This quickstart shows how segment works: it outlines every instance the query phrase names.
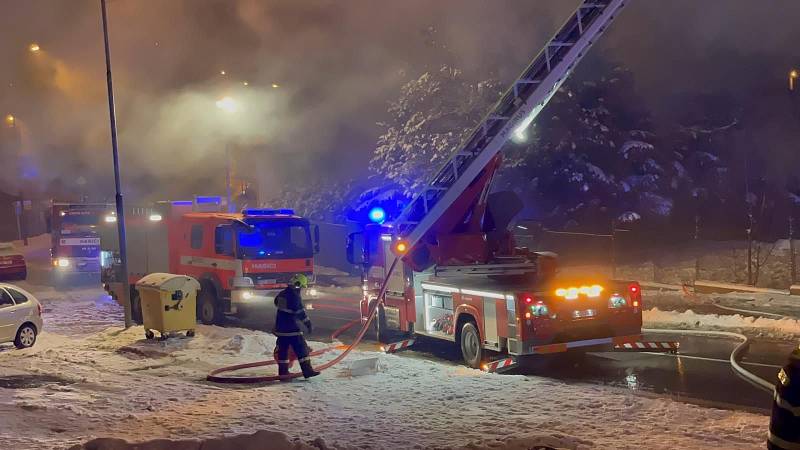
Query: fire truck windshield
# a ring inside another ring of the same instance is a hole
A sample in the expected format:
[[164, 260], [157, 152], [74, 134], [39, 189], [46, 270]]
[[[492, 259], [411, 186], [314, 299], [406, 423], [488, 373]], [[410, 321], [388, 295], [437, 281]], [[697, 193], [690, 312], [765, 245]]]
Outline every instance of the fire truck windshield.
[[302, 220], [282, 219], [278, 220], [268, 219], [253, 219], [249, 218], [244, 220], [251, 228], [240, 228], [237, 235], [238, 247], [238, 255], [244, 259], [272, 259], [309, 258], [313, 256], [313, 248], [310, 235], [308, 221]]
[[99, 220], [97, 214], [83, 213], [67, 213], [63, 218], [63, 224], [70, 226], [93, 226], [97, 225]]

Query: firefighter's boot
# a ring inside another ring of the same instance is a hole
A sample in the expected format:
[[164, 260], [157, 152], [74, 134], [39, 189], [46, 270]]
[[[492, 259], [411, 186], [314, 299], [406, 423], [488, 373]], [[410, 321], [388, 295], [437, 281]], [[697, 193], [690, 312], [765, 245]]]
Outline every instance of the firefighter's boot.
[[290, 364], [281, 362], [282, 363], [278, 363], [278, 373], [280, 377], [283, 377], [279, 380], [282, 382], [290, 382], [293, 380], [287, 376], [290, 374], [289, 369]]
[[305, 361], [300, 364], [300, 365], [303, 375], [306, 379], [319, 375], [320, 373], [319, 371], [315, 371], [312, 366], [310, 361]]

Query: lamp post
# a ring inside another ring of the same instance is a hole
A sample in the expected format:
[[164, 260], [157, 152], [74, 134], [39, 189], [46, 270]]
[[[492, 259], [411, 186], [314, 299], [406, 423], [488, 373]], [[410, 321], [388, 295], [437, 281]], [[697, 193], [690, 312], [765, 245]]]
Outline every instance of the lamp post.
[[794, 91], [798, 78], [800, 78], [800, 71], [797, 70], [799, 69], [791, 69], [788, 76], [789, 89], [790, 91]]
[[127, 286], [128, 277], [126, 239], [123, 198], [121, 188], [117, 135], [111, 64], [106, 4], [106, 0], [100, 0], [104, 40], [107, 86], [113, 161], [116, 193], [115, 197], [120, 258], [121, 262], [122, 280], [124, 288], [120, 289], [124, 308], [125, 327], [129, 329], [133, 324], [129, 290]]

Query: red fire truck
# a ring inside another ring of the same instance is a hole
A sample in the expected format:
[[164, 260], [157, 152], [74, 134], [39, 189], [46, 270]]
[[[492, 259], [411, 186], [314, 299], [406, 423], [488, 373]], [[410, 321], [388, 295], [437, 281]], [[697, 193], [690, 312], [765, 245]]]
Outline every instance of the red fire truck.
[[501, 163], [501, 150], [511, 137], [520, 137], [568, 76], [573, 68], [625, 4], [623, 0], [586, 0], [582, 4], [438, 172], [430, 182], [390, 224], [373, 224], [351, 235], [347, 250], [351, 263], [363, 265], [362, 317], [365, 321], [376, 307], [378, 338], [385, 342], [395, 334], [420, 335], [455, 342], [468, 366], [480, 367], [488, 351], [502, 352], [515, 357], [572, 350], [606, 350], [640, 340], [642, 301], [640, 287], [636, 282], [561, 278], [556, 274], [556, 255], [517, 248], [509, 228], [522, 204], [513, 192], [491, 192], [491, 182]]
[[64, 279], [74, 276], [84, 276], [98, 281], [101, 269], [100, 237], [99, 229], [108, 213], [111, 209], [111, 205], [100, 203], [65, 203], [53, 202], [51, 206], [50, 226], [51, 238], [51, 257], [54, 273], [57, 279]]
[[133, 318], [141, 321], [141, 310], [135, 283], [147, 273], [166, 272], [193, 276], [202, 284], [198, 297], [197, 317], [205, 324], [219, 323], [225, 315], [241, 314], [247, 307], [271, 304], [277, 290], [284, 288], [293, 274], [303, 273], [313, 280], [314, 266], [314, 254], [318, 251], [319, 233], [315, 226], [312, 233], [308, 219], [297, 216], [291, 209], [247, 209], [239, 213], [219, 213], [220, 197], [198, 197], [193, 201], [159, 202], [150, 207], [130, 209], [126, 214], [128, 249], [128, 274], [125, 283], [116, 265], [114, 275], [107, 277], [106, 286], [113, 297], [120, 298], [120, 289], [130, 289]]

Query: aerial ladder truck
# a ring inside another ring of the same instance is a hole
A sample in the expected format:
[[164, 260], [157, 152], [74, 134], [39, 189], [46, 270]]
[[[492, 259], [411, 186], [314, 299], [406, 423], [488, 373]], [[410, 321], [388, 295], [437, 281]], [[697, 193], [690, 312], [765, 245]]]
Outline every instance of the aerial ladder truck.
[[[674, 343], [641, 343], [642, 301], [640, 285], [633, 282], [568, 279], [557, 276], [555, 255], [516, 247], [509, 226], [522, 205], [512, 192], [490, 192], [492, 180], [502, 161], [501, 150], [508, 140], [525, 131], [624, 6], [624, 0], [585, 0], [445, 163], [392, 223], [366, 225], [363, 230], [350, 235], [347, 254], [351, 262], [363, 266], [362, 320], [366, 323], [375, 307], [378, 338], [387, 343], [400, 333], [409, 339], [388, 346], [391, 351], [412, 344], [415, 334], [454, 342], [469, 367], [489, 369], [512, 365], [522, 356], [578, 350], [634, 349], [675, 350]], [[486, 364], [489, 351], [510, 356]]]

